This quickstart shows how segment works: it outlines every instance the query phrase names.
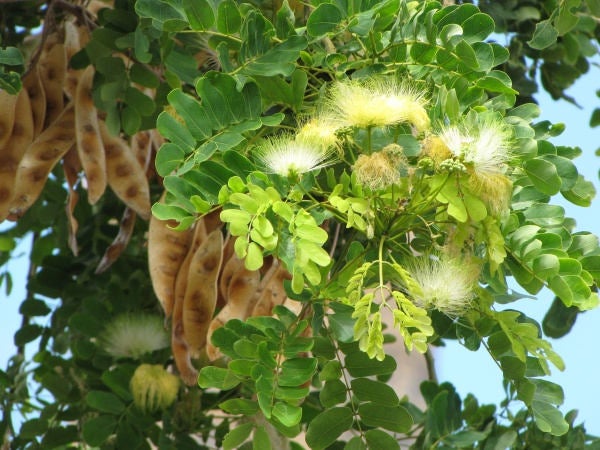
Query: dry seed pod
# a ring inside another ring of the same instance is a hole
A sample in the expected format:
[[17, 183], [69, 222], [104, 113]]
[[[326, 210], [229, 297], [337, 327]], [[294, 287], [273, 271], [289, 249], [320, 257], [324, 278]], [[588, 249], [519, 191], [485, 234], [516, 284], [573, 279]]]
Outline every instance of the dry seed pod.
[[104, 122], [100, 121], [100, 130], [106, 154], [106, 169], [108, 184], [114, 192], [125, 204], [131, 208], [141, 217], [146, 220], [150, 219], [151, 211], [149, 185], [143, 169], [138, 163], [129, 146], [122, 138], [111, 135]]
[[217, 297], [217, 279], [222, 261], [223, 237], [220, 230], [215, 230], [207, 236], [206, 240], [196, 251], [190, 263], [184, 301], [183, 318], [185, 338], [193, 353], [198, 353], [205, 347], [207, 331], [215, 310]]
[[66, 75], [67, 61], [65, 47], [62, 42], [55, 42], [60, 39], [56, 34], [49, 37], [40, 56], [39, 64], [40, 78], [44, 91], [46, 99], [46, 105], [45, 126], [49, 126], [58, 116], [64, 108], [64, 104], [63, 87]]
[[100, 131], [99, 122], [97, 116], [97, 111], [92, 98], [92, 89], [94, 70], [93, 66], [89, 66], [82, 74], [76, 91], [75, 108], [75, 123], [77, 146], [77, 150], [86, 176], [88, 193], [88, 200], [90, 204], [95, 204], [104, 193], [107, 183], [107, 174], [105, 150]]
[[32, 142], [26, 150], [18, 169], [14, 197], [9, 210], [12, 220], [21, 217], [29, 207], [33, 204], [40, 194], [50, 172], [55, 165], [71, 147], [75, 141], [74, 128], [74, 110], [73, 105], [69, 104], [54, 122]]
[[25, 151], [31, 143], [33, 139], [34, 128], [30, 102], [27, 91], [23, 89], [19, 92], [14, 113], [15, 119], [10, 139], [6, 143], [4, 148], [0, 148], [0, 222], [7, 216], [9, 207], [14, 195], [15, 189], [16, 177], [19, 165]]
[[215, 330], [221, 327], [228, 321], [234, 319], [238, 319], [243, 320], [247, 318], [249, 312], [253, 307], [259, 295], [260, 275], [259, 271], [250, 271], [246, 269], [243, 261], [235, 256], [226, 265], [236, 267], [228, 285], [225, 305], [211, 322], [207, 332], [207, 355], [210, 360], [214, 360], [220, 357], [220, 352], [210, 343], [210, 339]]
[[46, 96], [40, 79], [39, 66], [35, 64], [29, 71], [22, 80], [23, 88], [28, 92], [30, 100], [34, 126], [34, 138], [40, 134], [44, 128], [46, 112]]
[[193, 233], [193, 238], [186, 256], [180, 267], [175, 280], [174, 303], [172, 310], [172, 333], [171, 340], [172, 350], [176, 365], [184, 382], [189, 385], [193, 385], [196, 383], [197, 373], [191, 362], [191, 355], [189, 345], [185, 339], [184, 332], [183, 312], [184, 308], [184, 299], [188, 281], [189, 268], [193, 257], [200, 244], [205, 241], [207, 236], [204, 221], [197, 221]]
[[106, 271], [119, 257], [127, 246], [133, 232], [136, 220], [136, 213], [128, 207], [126, 207], [120, 222], [119, 232], [111, 244], [106, 250], [94, 273], [96, 274], [100, 274]]
[[147, 129], [143, 131], [140, 131], [131, 137], [131, 144], [130, 144], [132, 152], [145, 173], [148, 174], [151, 165], [152, 155], [152, 142], [150, 137], [150, 133]]
[[272, 314], [272, 310], [274, 306], [282, 304], [287, 297], [283, 283], [287, 279], [291, 279], [291, 277], [287, 270], [282, 266], [278, 264], [275, 274], [269, 279], [264, 288], [260, 297], [256, 303], [250, 314], [252, 316], [268, 316]]
[[154, 291], [161, 304], [167, 318], [171, 316], [175, 299], [175, 281], [187, 254], [190, 246], [193, 230], [175, 231], [169, 225], [176, 225], [167, 221], [162, 221], [152, 215], [149, 223], [148, 240], [148, 255], [149, 271]]
[[13, 95], [4, 90], [0, 90], [0, 105], [3, 105], [0, 109], [0, 150], [4, 148], [11, 136], [15, 120], [15, 111], [17, 100], [17, 95]]
[[78, 222], [74, 216], [74, 210], [79, 199], [79, 195], [75, 189], [75, 185], [77, 184], [79, 177], [79, 173], [81, 170], [81, 164], [78, 157], [76, 147], [74, 144], [63, 158], [63, 169], [68, 188], [67, 202], [65, 208], [68, 221], [68, 244], [74, 255], [78, 256], [78, 247], [76, 235], [78, 230]]
[[[89, 40], [89, 33], [86, 27], [82, 26], [77, 26], [74, 21], [64, 21], [65, 37], [65, 43], [64, 41], [67, 62], [71, 60], [72, 56], [78, 52], [81, 48], [85, 46]], [[75, 98], [77, 86], [79, 82], [79, 79], [83, 73], [83, 70], [77, 70], [69, 67], [67, 63], [66, 76], [63, 88], [66, 95], [72, 100]]]

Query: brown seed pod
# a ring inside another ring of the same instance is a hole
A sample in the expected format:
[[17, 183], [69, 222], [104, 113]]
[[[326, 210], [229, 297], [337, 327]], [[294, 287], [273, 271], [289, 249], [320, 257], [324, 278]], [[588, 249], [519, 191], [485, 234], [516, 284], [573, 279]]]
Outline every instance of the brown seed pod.
[[188, 252], [190, 247], [193, 230], [176, 231], [172, 228], [177, 224], [160, 220], [152, 215], [149, 222], [148, 241], [148, 255], [149, 271], [154, 291], [161, 304], [167, 318], [171, 316], [175, 300], [175, 281]]
[[31, 143], [27, 148], [18, 169], [15, 188], [15, 193], [9, 209], [11, 219], [16, 219], [22, 216], [29, 207], [33, 204], [40, 194], [50, 172], [55, 165], [73, 145], [75, 140], [74, 125], [74, 109], [72, 104], [68, 104], [56, 120]]
[[100, 130], [106, 154], [106, 169], [108, 184], [114, 192], [125, 204], [131, 208], [142, 218], [146, 220], [150, 219], [151, 211], [149, 185], [143, 169], [138, 163], [127, 142], [119, 137], [111, 135], [104, 122], [100, 121]]
[[15, 112], [17, 100], [17, 95], [13, 95], [4, 90], [0, 90], [0, 105], [3, 105], [0, 109], [0, 149], [3, 149], [10, 138], [11, 137], [15, 119]]
[[275, 273], [267, 282], [263, 289], [260, 297], [256, 303], [249, 316], [268, 316], [272, 314], [272, 310], [274, 306], [282, 304], [286, 300], [287, 296], [283, 283], [287, 279], [292, 279], [289, 273], [283, 266], [278, 265]]
[[226, 297], [226, 303], [216, 316], [210, 323], [207, 333], [207, 343], [206, 345], [207, 355], [210, 360], [214, 360], [220, 357], [220, 353], [215, 346], [211, 343], [210, 339], [215, 330], [221, 327], [230, 320], [235, 319], [245, 320], [248, 316], [248, 312], [252, 310], [260, 294], [259, 288], [260, 282], [260, 275], [259, 271], [251, 271], [245, 268], [244, 261], [238, 258], [234, 255], [228, 262], [223, 272], [227, 269], [232, 275], [229, 279]]
[[68, 246], [76, 257], [78, 254], [78, 245], [76, 236], [78, 229], [78, 222], [74, 215], [74, 210], [79, 199], [79, 195], [75, 189], [75, 187], [79, 179], [79, 172], [82, 170], [75, 145], [73, 145], [63, 158], [63, 170], [67, 181], [68, 193], [65, 208], [68, 221]]
[[111, 244], [106, 250], [94, 273], [99, 274], [105, 272], [119, 257], [127, 246], [134, 230], [136, 219], [136, 213], [128, 207], [126, 207], [120, 222], [119, 232]]
[[27, 91], [23, 89], [18, 93], [14, 115], [15, 119], [10, 137], [3, 148], [0, 146], [0, 221], [7, 217], [10, 204], [14, 196], [16, 179], [18, 168], [26, 149], [31, 143], [33, 139], [34, 128], [30, 102]]
[[204, 349], [208, 328], [213, 316], [216, 307], [217, 293], [217, 280], [222, 261], [223, 237], [220, 230], [215, 230], [208, 235], [205, 241], [195, 252], [190, 263], [184, 299], [183, 318], [185, 338], [189, 345], [192, 353], [196, 354]]
[[67, 65], [67, 60], [65, 46], [56, 32], [47, 39], [39, 59], [39, 66], [40, 78], [44, 91], [46, 99], [46, 103], [45, 126], [49, 126], [58, 116], [64, 108], [64, 103], [63, 86], [65, 81]]
[[36, 65], [31, 67], [28, 73], [24, 76], [22, 81], [24, 89], [28, 92], [30, 100], [34, 126], [34, 138], [40, 134], [44, 128], [46, 112], [46, 96], [41, 81], [39, 67], [40, 66]]
[[191, 355], [190, 348], [184, 336], [184, 325], [183, 318], [185, 293], [187, 288], [189, 271], [190, 264], [195, 253], [201, 243], [205, 241], [207, 236], [203, 220], [196, 222], [193, 232], [193, 238], [186, 256], [180, 267], [175, 280], [174, 303], [172, 313], [171, 330], [172, 334], [171, 339], [172, 350], [176, 365], [184, 382], [189, 385], [195, 385], [197, 377], [197, 372], [191, 362]]
[[107, 183], [107, 174], [105, 150], [101, 135], [97, 113], [91, 94], [94, 72], [93, 66], [88, 66], [81, 76], [76, 90], [75, 107], [75, 124], [77, 147], [78, 154], [87, 180], [88, 200], [90, 204], [95, 204], [104, 193]]

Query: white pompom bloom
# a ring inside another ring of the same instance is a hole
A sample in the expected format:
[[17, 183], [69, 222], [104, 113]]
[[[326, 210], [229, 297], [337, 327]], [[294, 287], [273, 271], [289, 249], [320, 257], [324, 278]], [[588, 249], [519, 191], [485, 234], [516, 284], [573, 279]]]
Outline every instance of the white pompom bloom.
[[477, 284], [479, 273], [477, 265], [461, 259], [443, 256], [432, 256], [418, 257], [407, 269], [413, 279], [421, 288], [421, 292], [411, 293], [413, 300], [418, 306], [428, 309], [436, 309], [449, 315], [456, 316], [465, 312], [476, 295], [474, 290]]
[[476, 174], [494, 174], [501, 173], [506, 163], [511, 158], [511, 150], [510, 133], [506, 125], [498, 120], [485, 119], [480, 122], [473, 121], [457, 126], [449, 126], [443, 129], [439, 137], [452, 153], [456, 157], [466, 164], [471, 165]]
[[366, 82], [352, 81], [338, 82], [333, 85], [327, 101], [327, 107], [332, 117], [336, 117], [341, 126], [365, 128], [372, 127], [383, 127], [403, 123], [410, 123], [419, 131], [426, 131], [430, 126], [430, 120], [425, 108], [427, 102], [424, 92], [406, 84], [402, 84], [391, 78], [380, 78]]
[[325, 147], [320, 143], [312, 139], [299, 137], [294, 138], [290, 136], [281, 136], [265, 140], [258, 148], [256, 152], [256, 156], [262, 166], [269, 172], [278, 174], [284, 176], [297, 176], [307, 172], [319, 169], [335, 162], [335, 152], [332, 147]]
[[169, 336], [163, 325], [163, 321], [160, 317], [151, 315], [143, 314], [136, 315], [130, 314], [124, 314], [116, 318], [110, 323], [106, 327], [99, 340], [100, 346], [109, 354], [116, 358], [125, 357], [138, 358], [145, 354], [168, 347], [170, 344]]

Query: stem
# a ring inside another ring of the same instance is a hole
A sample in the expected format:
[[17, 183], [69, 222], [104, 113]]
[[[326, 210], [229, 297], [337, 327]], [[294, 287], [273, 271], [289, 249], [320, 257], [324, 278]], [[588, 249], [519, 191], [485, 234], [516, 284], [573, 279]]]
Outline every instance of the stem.
[[423, 355], [425, 359], [427, 369], [428, 379], [430, 381], [437, 383], [438, 381], [433, 355], [429, 346], [428, 348], [424, 355]]

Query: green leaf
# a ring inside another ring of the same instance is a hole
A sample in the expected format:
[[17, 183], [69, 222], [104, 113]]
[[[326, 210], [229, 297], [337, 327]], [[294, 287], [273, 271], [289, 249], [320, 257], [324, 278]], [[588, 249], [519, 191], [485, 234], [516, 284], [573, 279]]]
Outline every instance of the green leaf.
[[392, 373], [396, 368], [396, 362], [394, 358], [387, 354], [382, 361], [369, 358], [369, 356], [363, 352], [359, 351], [347, 355], [345, 362], [346, 368], [351, 375], [356, 378], [374, 375], [386, 375]]
[[158, 174], [163, 177], [169, 175], [183, 164], [185, 156], [185, 152], [178, 145], [167, 142], [161, 146], [156, 155], [155, 162], [156, 169]]
[[48, 430], [48, 420], [46, 419], [36, 418], [28, 420], [21, 425], [19, 432], [19, 437], [27, 439], [32, 439], [37, 436], [45, 434]]
[[534, 400], [531, 405], [535, 421], [537, 426], [541, 431], [549, 433], [556, 436], [564, 435], [570, 429], [562, 414], [555, 406], [546, 402]]
[[298, 386], [310, 380], [316, 371], [317, 363], [317, 358], [307, 358], [296, 358], [286, 359], [281, 366], [281, 372], [278, 379], [278, 384], [281, 386], [288, 386], [293, 387]]
[[453, 446], [457, 448], [465, 448], [470, 447], [477, 442], [485, 440], [489, 433], [471, 430], [463, 430], [446, 437], [443, 440], [444, 442]]
[[314, 450], [322, 450], [330, 445], [344, 432], [351, 428], [353, 421], [353, 414], [351, 409], [346, 407], [334, 407], [326, 410], [320, 413], [312, 419], [308, 426], [305, 438], [308, 445]]
[[368, 425], [377, 428], [382, 428], [391, 431], [401, 433], [405, 433], [409, 431], [413, 423], [412, 417], [403, 406], [389, 407], [370, 402], [359, 405], [358, 411], [362, 421]]
[[324, 385], [319, 393], [319, 399], [321, 403], [325, 408], [329, 408], [338, 404], [345, 403], [347, 399], [347, 390], [346, 386], [343, 382], [338, 379], [326, 381]]
[[206, 30], [212, 27], [215, 22], [215, 19], [213, 11], [207, 0], [182, 0], [182, 5], [188, 20], [192, 29], [199, 31]]
[[265, 427], [263, 426], [258, 426], [254, 432], [252, 444], [252, 450], [271, 450], [272, 447], [269, 435]]
[[212, 366], [204, 366], [199, 373], [198, 383], [201, 388], [213, 387], [222, 390], [228, 390], [233, 388], [241, 382], [230, 370]]
[[172, 31], [177, 31], [185, 29], [187, 27], [188, 23], [183, 14], [170, 2], [157, 2], [153, 0], [137, 0], [135, 3], [135, 10], [138, 15], [143, 18], [147, 17], [152, 19], [152, 25], [159, 30]]
[[306, 27], [309, 35], [315, 37], [320, 37], [336, 29], [343, 17], [339, 8], [333, 4], [329, 3], [321, 3], [310, 15], [308, 18]]
[[0, 48], [0, 65], [17, 66], [24, 65], [24, 59], [22, 54], [18, 48], [13, 47]]
[[367, 443], [370, 449], [400, 450], [400, 446], [397, 439], [391, 436], [387, 433], [381, 430], [374, 429], [366, 431], [365, 435]]
[[219, 408], [228, 413], [232, 414], [253, 415], [257, 413], [259, 408], [257, 402], [241, 398], [236, 398], [227, 400], [219, 404]]
[[593, 183], [583, 178], [583, 176], [579, 175], [574, 185], [568, 190], [561, 190], [561, 193], [565, 199], [576, 205], [584, 207], [589, 207], [596, 194], [596, 190]]
[[559, 192], [561, 187], [561, 180], [555, 165], [550, 162], [540, 158], [535, 158], [525, 162], [524, 166], [528, 175], [535, 187], [543, 193], [549, 195], [553, 195]]
[[193, 137], [198, 140], [206, 139], [212, 135], [211, 123], [208, 120], [205, 110], [197, 100], [185, 93], [180, 89], [175, 89], [169, 93], [167, 97], [170, 104], [174, 107], [177, 112], [184, 120], [187, 128]]
[[367, 402], [372, 402], [379, 405], [393, 407], [398, 406], [400, 402], [394, 389], [387, 384], [382, 382], [365, 378], [356, 378], [351, 381], [352, 392], [360, 401]]
[[94, 447], [98, 447], [105, 442], [114, 431], [117, 425], [117, 417], [110, 415], [102, 415], [100, 416], [91, 418], [84, 423], [82, 431], [83, 438], [87, 444]]
[[428, 64], [432, 62], [436, 55], [437, 51], [436, 47], [432, 45], [425, 43], [417, 42], [412, 44], [410, 50], [410, 55], [413, 60], [417, 63], [424, 64]]
[[101, 391], [90, 391], [86, 396], [86, 401], [87, 405], [99, 411], [117, 415], [122, 413], [125, 409], [125, 404], [115, 395], [109, 392]]
[[292, 74], [296, 68], [295, 61], [300, 57], [300, 51], [307, 47], [307, 39], [303, 36], [290, 36], [287, 40], [277, 45], [262, 55], [252, 59], [243, 67], [243, 72], [249, 75], [257, 75], [269, 77], [279, 75], [288, 76]]
[[37, 339], [41, 335], [43, 328], [36, 324], [27, 324], [18, 329], [14, 335], [14, 342], [16, 346], [22, 346]]
[[538, 50], [546, 48], [555, 43], [559, 34], [552, 24], [549, 19], [538, 22], [536, 25], [534, 33], [531, 40], [527, 42], [531, 48]]
[[292, 427], [296, 425], [300, 422], [302, 415], [302, 409], [301, 407], [282, 402], [277, 402], [274, 406], [272, 410], [272, 415], [278, 420], [286, 427]]
[[582, 1], [580, 0], [568, 0], [561, 2], [558, 11], [558, 15], [555, 20], [554, 24], [559, 35], [563, 36], [570, 31], [576, 26], [579, 21], [578, 12], [573, 13], [571, 9], [577, 9]]
[[461, 24], [465, 41], [471, 44], [477, 42], [484, 41], [495, 29], [495, 24], [493, 19], [489, 15], [482, 13], [476, 13], [471, 16]]
[[22, 302], [19, 308], [19, 313], [24, 316], [28, 317], [39, 316], [45, 316], [52, 311], [44, 301], [39, 299], [27, 299]]
[[236, 33], [241, 28], [241, 16], [236, 2], [232, 0], [225, 0], [219, 3], [216, 22], [218, 31], [227, 35]]
[[165, 111], [158, 116], [157, 123], [157, 128], [161, 135], [180, 147], [186, 154], [192, 151], [195, 146], [196, 141], [187, 128], [171, 115]]
[[260, 93], [257, 85], [252, 82], [247, 82], [241, 90], [241, 93], [237, 88], [236, 82], [233, 77], [227, 74], [216, 72], [208, 72], [205, 76], [199, 79], [196, 84], [196, 90], [202, 101], [205, 113], [210, 125], [213, 130], [219, 130], [225, 128], [229, 125], [235, 123], [239, 123], [246, 119], [258, 118], [262, 110]]
[[249, 437], [251, 432], [254, 427], [254, 423], [244, 423], [233, 428], [226, 434], [222, 444], [224, 450], [233, 450], [238, 449], [243, 442]]
[[480, 70], [480, 68], [476, 53], [471, 46], [465, 41], [460, 41], [456, 46], [455, 50], [457, 55], [464, 64], [471, 69], [476, 70]]

